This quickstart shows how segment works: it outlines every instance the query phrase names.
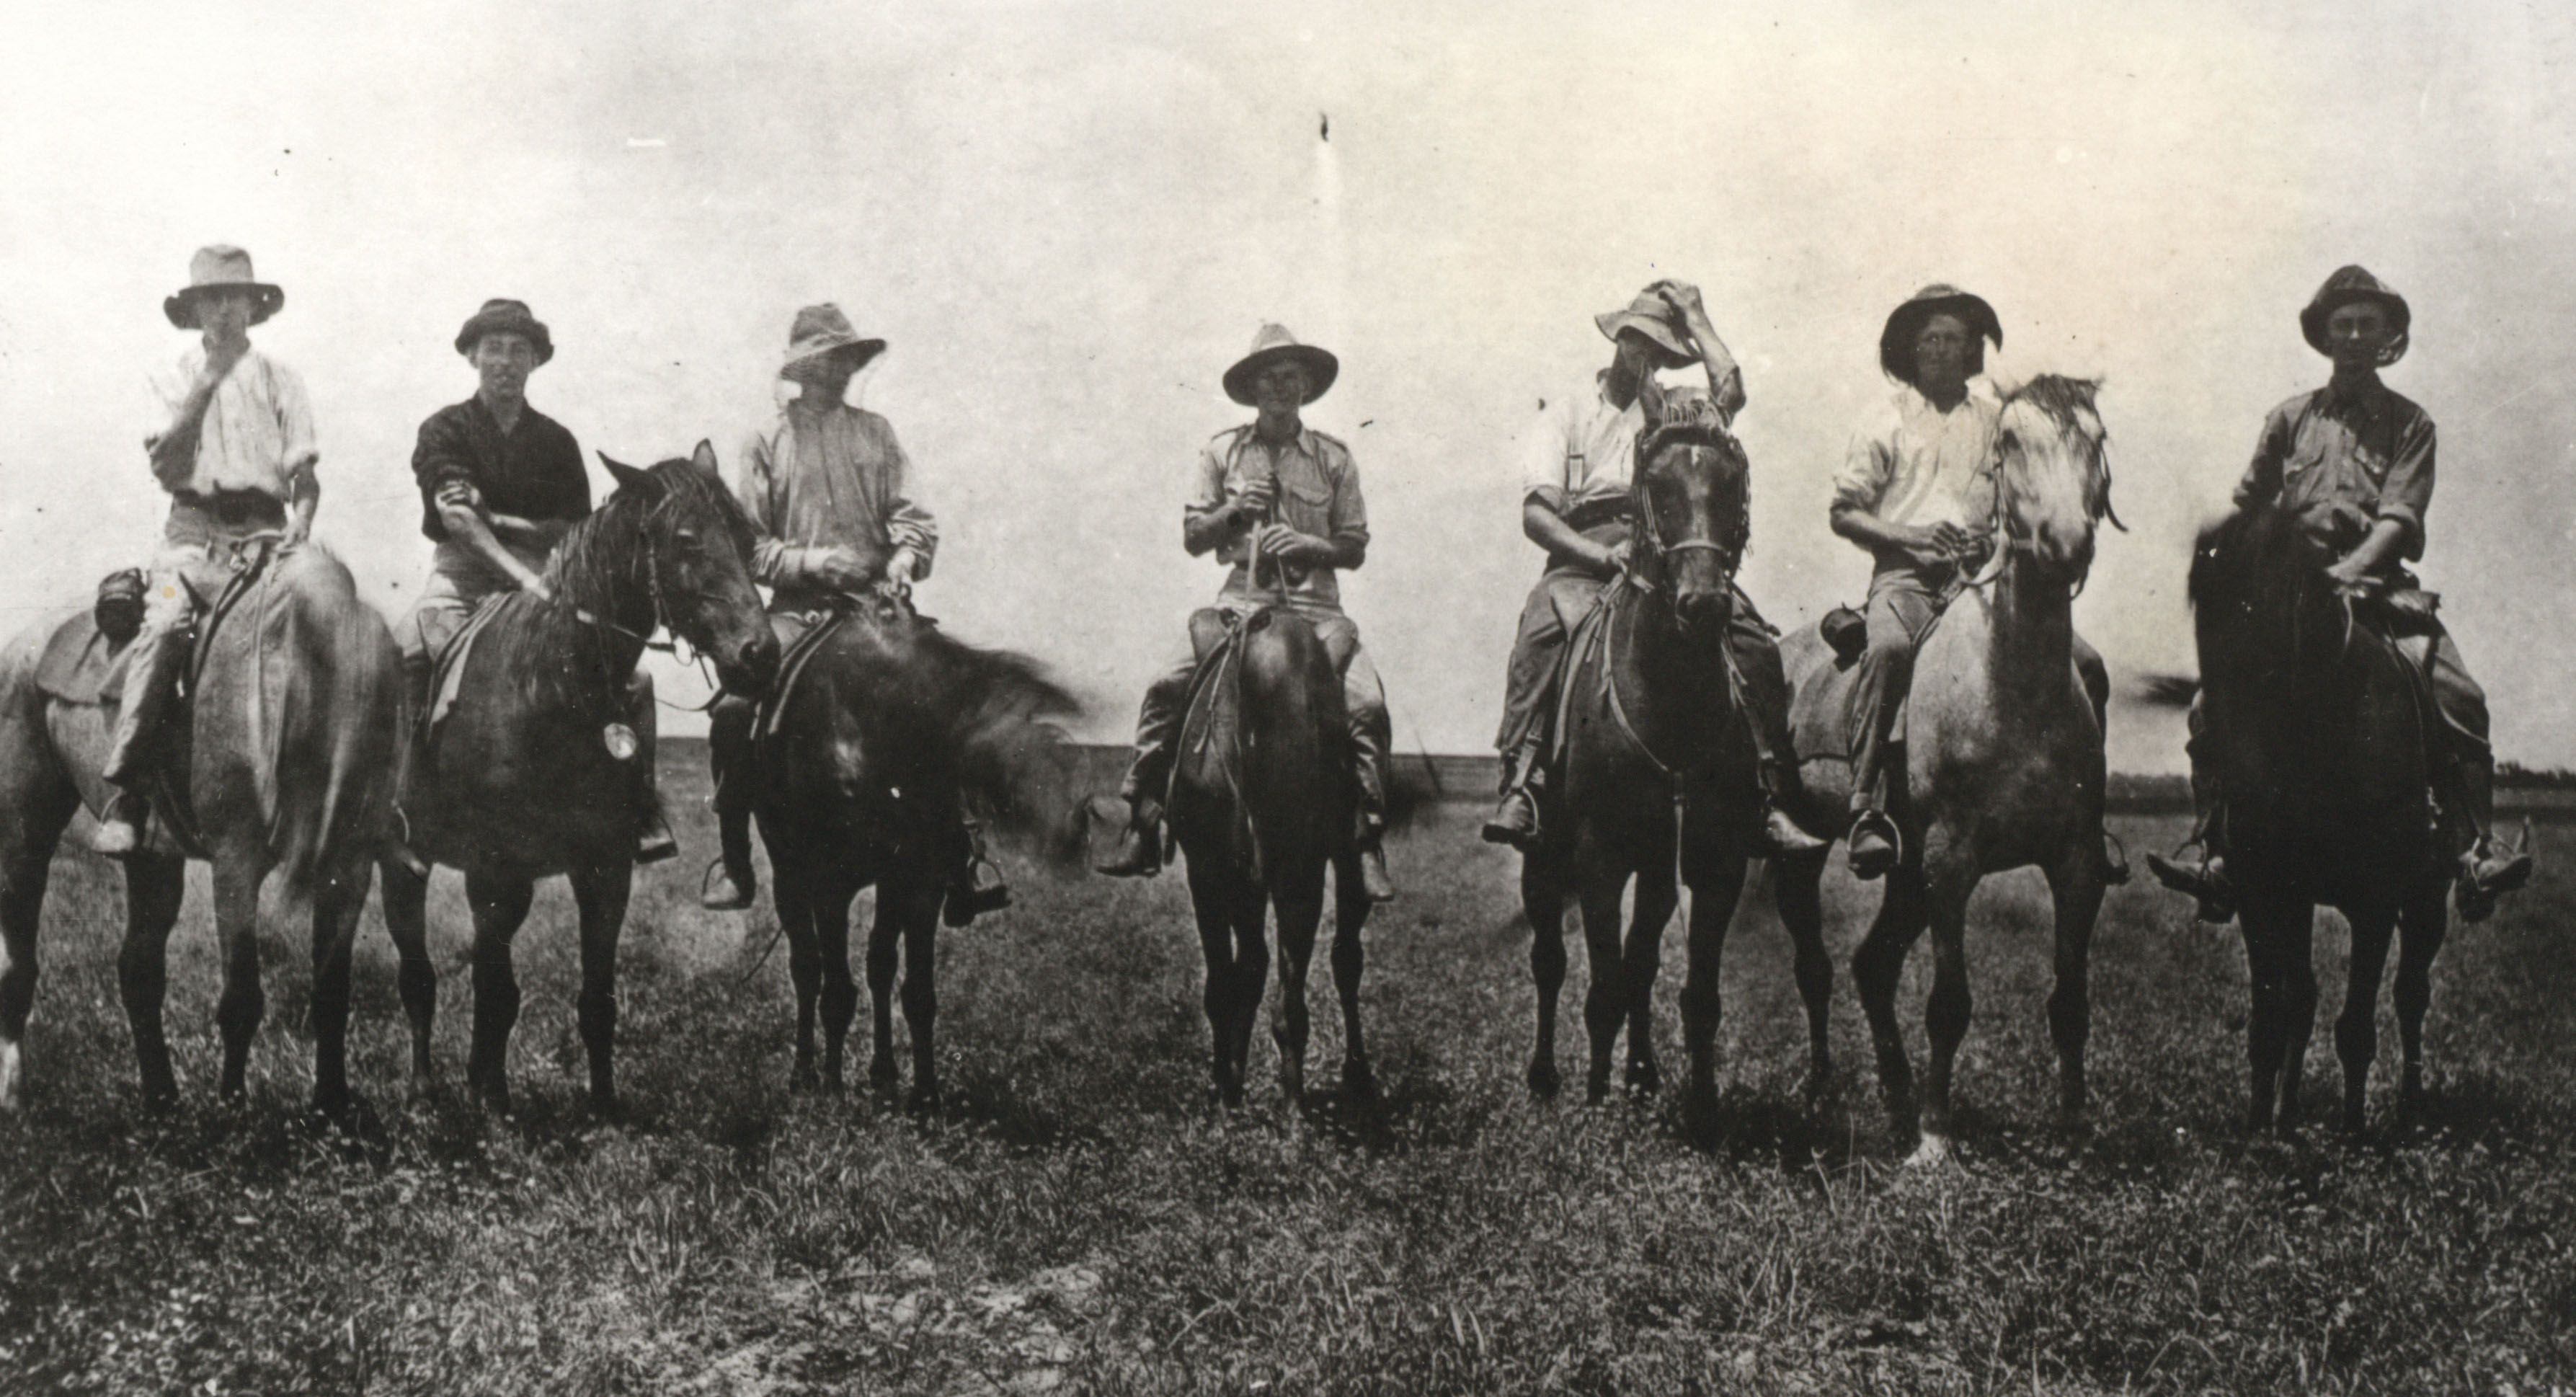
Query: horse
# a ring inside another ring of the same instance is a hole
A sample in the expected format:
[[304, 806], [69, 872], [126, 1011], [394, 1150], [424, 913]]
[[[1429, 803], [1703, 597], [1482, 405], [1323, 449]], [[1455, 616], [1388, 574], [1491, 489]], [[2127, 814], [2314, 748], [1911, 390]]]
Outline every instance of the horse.
[[[247, 581], [199, 640], [184, 738], [188, 749], [167, 774], [186, 829], [142, 848], [124, 862], [128, 909], [118, 975], [147, 1101], [166, 1105], [177, 1091], [163, 1025], [167, 941], [183, 901], [186, 859], [211, 862], [224, 982], [216, 1013], [224, 1048], [219, 1091], [230, 1100], [244, 1096], [247, 1049], [266, 1007], [260, 980], [259, 905], [263, 885], [277, 873], [287, 908], [310, 907], [313, 976], [309, 1020], [316, 1041], [312, 1104], [323, 1115], [342, 1119], [355, 1104], [345, 1073], [352, 947], [376, 855], [389, 834], [400, 686], [394, 641], [380, 616], [360, 601], [347, 568], [318, 545], [287, 546], [278, 535], [253, 535], [235, 554]], [[21, 1048], [35, 990], [37, 937], [53, 852], [83, 799], [102, 807], [107, 793], [100, 775], [114, 710], [52, 697], [37, 682], [52, 623], [22, 633], [0, 656], [0, 1110], [21, 1104]]]
[[[1873, 1039], [1883, 1096], [1903, 1129], [1915, 1081], [1893, 1002], [1904, 959], [1928, 925], [1936, 964], [1925, 1018], [1932, 1052], [1922, 1088], [1914, 1164], [1936, 1164], [1949, 1155], [1955, 1058], [1972, 1017], [1964, 938], [1969, 897], [1987, 874], [2036, 865], [2048, 879], [2054, 906], [2055, 983], [2046, 1011], [2060, 1060], [2057, 1111], [2072, 1122], [2085, 1104], [2084, 1054], [2090, 1023], [2088, 960], [2092, 930], [2114, 868], [2105, 854], [2104, 680], [2078, 664], [2071, 603], [2089, 571], [2101, 521], [2123, 528], [2112, 510], [2106, 440], [2091, 381], [2043, 374], [2004, 396], [1997, 432], [1995, 515], [1988, 558], [1919, 642], [1913, 660], [1903, 770], [1890, 799], [1905, 856], [1891, 873], [1879, 913], [1853, 958], [1852, 971]], [[1822, 945], [1819, 884], [1827, 849], [1781, 860], [1774, 881], [1779, 914], [1802, 951]], [[1836, 758], [1807, 764], [1803, 815], [1813, 828], [1830, 828], [1849, 797], [1849, 766]], [[1815, 687], [1849, 679], [1824, 659], [1823, 644], [1811, 627], [1784, 647], [1800, 711], [1811, 711]]]
[[2432, 781], [2427, 744], [2440, 720], [2409, 661], [2385, 631], [2364, 621], [2322, 570], [2357, 541], [2357, 530], [2324, 539], [2310, 521], [2270, 504], [2253, 504], [2216, 523], [2201, 538], [2189, 576], [2209, 741], [2225, 799], [2226, 840], [2252, 989], [2247, 1034], [2252, 1083], [2249, 1122], [2254, 1131], [2294, 1129], [2301, 1073], [2319, 996], [2312, 953], [2314, 908], [2323, 903], [2343, 912], [2351, 934], [2345, 1005], [2334, 1030], [2344, 1074], [2343, 1127], [2356, 1135], [2364, 1128], [2367, 1080], [2376, 1050], [2375, 1001], [2394, 931], [2403, 930], [2394, 994], [2403, 1050], [2401, 1099], [2411, 1103], [2421, 1092], [2422, 1024], [2429, 1006], [2431, 968], [2446, 933], [2445, 893], [2455, 871], [2426, 793]]
[[[510, 951], [540, 877], [568, 874], [579, 912], [582, 978], [577, 1017], [588, 1056], [590, 1104], [604, 1114], [614, 1112], [615, 955], [627, 905], [636, 837], [636, 734], [629, 730], [629, 680], [653, 630], [664, 626], [713, 660], [726, 687], [756, 690], [774, 673], [779, 651], [748, 569], [753, 526], [717, 477], [712, 450], [702, 441], [692, 459], [670, 459], [644, 471], [601, 457], [617, 484], [613, 494], [560, 541], [543, 575], [547, 595], [518, 590], [489, 600], [454, 675], [452, 704], [418, 749], [403, 798], [411, 850], [424, 861], [463, 870], [473, 921], [474, 1020], [467, 1084], [495, 1111], [508, 1111], [507, 1044], [521, 1002]], [[385, 922], [400, 955], [399, 989], [411, 1030], [413, 1077], [426, 1089], [437, 1083], [430, 1053], [437, 980], [426, 946], [426, 875], [387, 860], [383, 868]]]
[[823, 1028], [820, 1084], [841, 1088], [846, 1036], [858, 1002], [849, 962], [848, 909], [859, 891], [874, 884], [878, 894], [866, 965], [874, 1012], [873, 1088], [892, 1101], [902, 1082], [892, 1040], [896, 973], [904, 971], [901, 1000], [913, 1051], [912, 1108], [932, 1110], [941, 1100], [934, 1054], [936, 934], [950, 872], [964, 853], [963, 801], [1012, 829], [1043, 824], [1059, 782], [1060, 731], [1051, 720], [1077, 712], [1077, 702], [1029, 658], [958, 642], [918, 615], [901, 594], [844, 598], [837, 613], [790, 648], [786, 677], [761, 715], [749, 771], [751, 803], [773, 870], [773, 899], [786, 940], [799, 1011], [793, 1086], [818, 1084], [815, 1028]]
[[1373, 1095], [1376, 1081], [1365, 1048], [1359, 1000], [1364, 961], [1362, 932], [1371, 904], [1362, 881], [1355, 834], [1358, 793], [1342, 687], [1332, 657], [1313, 624], [1284, 603], [1196, 613], [1191, 628], [1204, 658], [1191, 686], [1167, 806], [1168, 827], [1183, 854], [1206, 966], [1202, 1000], [1212, 1035], [1212, 1096], [1226, 1107], [1239, 1106], [1244, 1098], [1253, 1025], [1264, 997], [1270, 958], [1265, 927], [1275, 914], [1281, 951], [1280, 995], [1270, 1017], [1281, 1092], [1292, 1105], [1304, 1099], [1304, 1057], [1309, 1040], [1308, 971], [1322, 916], [1326, 868], [1333, 874], [1335, 929], [1332, 962], [1344, 1023], [1343, 1090], [1357, 1099]]
[[[1679, 901], [1675, 873], [1691, 892], [1688, 971], [1680, 1002], [1690, 1067], [1685, 1112], [1702, 1119], [1714, 1108], [1720, 955], [1760, 830], [1763, 806], [1753, 734], [1725, 649], [1729, 624], [1740, 623], [1734, 579], [1750, 529], [1747, 461], [1733, 438], [1711, 421], [1682, 421], [1657, 426], [1638, 442], [1629, 559], [1570, 641], [1556, 715], [1562, 756], [1546, 787], [1552, 807], [1541, 843], [1524, 853], [1520, 894], [1533, 934], [1531, 962], [1537, 993], [1537, 1032], [1527, 1078], [1532, 1093], [1551, 1097], [1559, 1087], [1555, 1056], [1556, 1002], [1565, 976], [1565, 903], [1579, 901], [1591, 971], [1584, 1016], [1590, 1039], [1587, 1096], [1596, 1103], [1606, 1095], [1617, 1038], [1627, 1028], [1626, 1089], [1643, 1096], [1661, 1085], [1652, 1032], [1652, 998], [1664, 930]], [[1831, 963], [1800, 956], [1798, 978], [1820, 1030]], [[1620, 934], [1621, 898], [1632, 879], [1637, 889], [1624, 949]]]

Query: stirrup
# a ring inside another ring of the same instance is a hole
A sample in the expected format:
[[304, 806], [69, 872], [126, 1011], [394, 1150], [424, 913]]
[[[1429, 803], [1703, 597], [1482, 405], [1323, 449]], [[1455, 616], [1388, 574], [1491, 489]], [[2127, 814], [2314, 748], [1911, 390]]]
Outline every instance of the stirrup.
[[[2223, 858], [2198, 840], [2189, 840], [2175, 849], [2172, 859], [2151, 851], [2145, 856], [2150, 872], [2167, 888], [2195, 898], [2197, 919], [2213, 924], [2223, 924], [2234, 919], [2236, 909], [2232, 882], [2228, 879]], [[2202, 859], [2192, 862], [2184, 862], [2185, 851], [2195, 847], [2202, 849]]]
[[[1894, 820], [1883, 810], [1867, 809], [1856, 814], [1847, 837], [1847, 862], [1854, 877], [1866, 882], [1881, 877], [1904, 864], [1903, 832]], [[1865, 833], [1873, 836], [1887, 851], [1883, 856], [1863, 849], [1862, 839]]]

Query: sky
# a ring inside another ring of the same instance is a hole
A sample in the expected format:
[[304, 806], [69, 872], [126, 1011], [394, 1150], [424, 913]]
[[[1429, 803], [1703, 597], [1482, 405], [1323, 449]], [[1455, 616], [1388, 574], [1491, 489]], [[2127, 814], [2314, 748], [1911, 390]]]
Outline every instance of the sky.
[[[2440, 471], [2423, 574], [2491, 697], [2501, 757], [2574, 767], [2576, 470], [2576, 307], [2576, 11], [2556, 4], [1887, 3], [1263, 5], [435, 3], [41, 7], [5, 0], [0, 37], [0, 625], [29, 625], [148, 552], [166, 507], [145, 466], [146, 375], [189, 347], [159, 310], [201, 243], [240, 243], [288, 301], [253, 339], [305, 377], [323, 446], [320, 536], [398, 618], [428, 566], [407, 460], [419, 421], [474, 388], [451, 339], [487, 296], [529, 301], [559, 347], [529, 395], [592, 450], [646, 464], [711, 438], [728, 468], [777, 403], [776, 370], [795, 308], [830, 299], [891, 347], [853, 391], [896, 426], [943, 539], [920, 604], [960, 637], [1034, 653], [1087, 698], [1081, 736], [1123, 740], [1143, 684], [1223, 577], [1180, 547], [1180, 500], [1199, 444], [1249, 417], [1218, 384], [1267, 319], [1340, 356], [1341, 379], [1307, 418], [1353, 447], [1375, 540], [1343, 595], [1386, 681], [1400, 749], [1487, 750], [1515, 619], [1542, 560], [1520, 534], [1514, 443], [1545, 401], [1588, 390], [1609, 352], [1590, 319], [1667, 275], [1698, 284], [1751, 392], [1738, 428], [1756, 473], [1748, 593], [1784, 627], [1863, 595], [1869, 560], [1826, 530], [1827, 483], [1868, 403], [1893, 390], [1874, 362], [1886, 312], [1926, 282], [1962, 284], [1994, 302], [2007, 333], [1993, 373], [2099, 375], [2125, 533], [2108, 535], [2075, 616], [2122, 680], [2193, 669], [2181, 583], [2195, 529], [2222, 510], [2269, 407], [2325, 379], [2295, 314], [2334, 267], [2358, 261], [2409, 297], [2415, 347], [2387, 377], [2439, 423]], [[2179, 717], [2123, 702], [2110, 722], [2115, 769], [2180, 770]], [[665, 671], [666, 697], [692, 698], [695, 676]]]

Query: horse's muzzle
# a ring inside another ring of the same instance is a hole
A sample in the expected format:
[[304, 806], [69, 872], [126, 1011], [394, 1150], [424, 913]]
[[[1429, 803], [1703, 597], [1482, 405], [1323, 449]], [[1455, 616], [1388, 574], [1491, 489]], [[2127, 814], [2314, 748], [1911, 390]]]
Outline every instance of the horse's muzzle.
[[1723, 629], [1731, 621], [1732, 597], [1730, 588], [1704, 589], [1695, 588], [1682, 591], [1675, 597], [1674, 610], [1677, 624], [1684, 631]]
[[741, 643], [730, 657], [718, 657], [719, 676], [727, 690], [749, 695], [764, 694], [776, 677], [781, 657], [781, 649], [773, 631], [764, 625]]

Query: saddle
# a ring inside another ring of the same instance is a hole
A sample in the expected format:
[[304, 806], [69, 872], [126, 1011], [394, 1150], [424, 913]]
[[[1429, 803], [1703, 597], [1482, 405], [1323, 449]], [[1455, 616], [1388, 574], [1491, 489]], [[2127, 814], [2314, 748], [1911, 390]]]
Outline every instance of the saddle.
[[460, 693], [465, 664], [474, 644], [512, 592], [497, 592], [483, 599], [456, 633], [445, 642], [433, 659], [429, 704], [419, 720], [418, 736], [425, 746], [430, 742]]
[[1240, 798], [1243, 761], [1239, 707], [1235, 701], [1242, 636], [1267, 623], [1274, 608], [1262, 606], [1246, 610], [1202, 608], [1190, 615], [1188, 627], [1197, 664], [1187, 688], [1169, 785], [1161, 794], [1167, 811], [1185, 770], [1206, 772], [1212, 779], [1208, 782], [1233, 794], [1229, 843], [1235, 865], [1256, 883], [1262, 876], [1260, 846], [1247, 803]]
[[854, 611], [850, 606], [835, 606], [793, 640], [781, 656], [777, 680], [756, 706], [753, 728], [755, 741], [764, 741], [776, 735], [791, 696], [798, 686], [812, 658], [828, 638], [844, 626]]

